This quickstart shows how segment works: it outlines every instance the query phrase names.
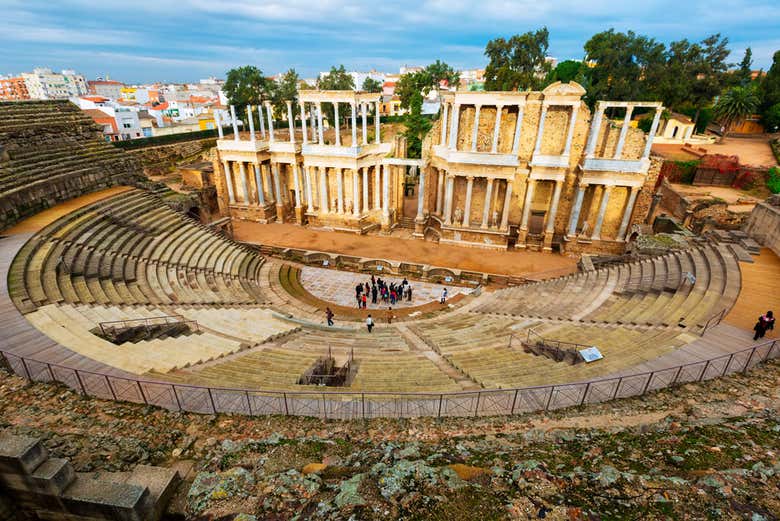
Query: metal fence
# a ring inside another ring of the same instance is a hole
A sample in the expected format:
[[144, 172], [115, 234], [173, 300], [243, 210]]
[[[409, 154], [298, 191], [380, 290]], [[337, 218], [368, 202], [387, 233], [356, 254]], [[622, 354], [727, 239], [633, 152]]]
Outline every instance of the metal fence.
[[86, 396], [153, 405], [173, 410], [201, 413], [232, 413], [252, 415], [276, 415], [309, 416], [331, 419], [353, 419], [387, 417], [452, 417], [508, 415], [576, 406], [641, 395], [676, 384], [702, 381], [748, 370], [769, 359], [780, 356], [780, 348], [775, 341], [767, 341], [731, 354], [660, 370], [584, 382], [522, 388], [438, 393], [409, 393], [284, 391], [205, 387], [128, 378], [80, 370], [23, 357], [0, 350], [0, 358], [4, 358], [11, 370], [30, 381], [63, 383]]

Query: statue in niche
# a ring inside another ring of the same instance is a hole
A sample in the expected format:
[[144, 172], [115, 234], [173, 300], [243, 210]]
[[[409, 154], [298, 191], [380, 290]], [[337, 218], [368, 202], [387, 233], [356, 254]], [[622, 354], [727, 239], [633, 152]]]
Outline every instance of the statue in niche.
[[493, 227], [497, 227], [498, 225], [498, 215], [499, 215], [497, 210], [494, 210], [492, 214], [492, 225]]
[[332, 204], [332, 208], [335, 210], [338, 210], [338, 198], [333, 198]]
[[588, 221], [585, 221], [582, 226], [582, 228], [580, 232], [579, 237], [584, 238], [589, 238], [590, 226]]
[[454, 212], [454, 219], [456, 223], [462, 223], [463, 219], [463, 210], [459, 207], [457, 207]]
[[348, 198], [345, 202], [345, 209], [346, 211], [351, 213], [353, 210], [353, 204], [352, 200]]

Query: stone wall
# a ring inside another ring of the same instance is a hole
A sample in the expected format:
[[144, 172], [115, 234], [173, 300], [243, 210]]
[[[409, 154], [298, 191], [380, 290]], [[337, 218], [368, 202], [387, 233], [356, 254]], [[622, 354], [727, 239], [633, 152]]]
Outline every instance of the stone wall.
[[137, 158], [138, 158], [146, 174], [159, 174], [169, 172], [184, 161], [188, 161], [202, 156], [203, 153], [216, 146], [216, 138], [207, 138], [207, 139], [179, 142], [166, 145], [148, 147], [131, 150], [127, 152]]
[[766, 201], [758, 204], [753, 210], [749, 217], [744, 229], [749, 235], [763, 246], [768, 247], [777, 255], [780, 255], [780, 196], [775, 195]]

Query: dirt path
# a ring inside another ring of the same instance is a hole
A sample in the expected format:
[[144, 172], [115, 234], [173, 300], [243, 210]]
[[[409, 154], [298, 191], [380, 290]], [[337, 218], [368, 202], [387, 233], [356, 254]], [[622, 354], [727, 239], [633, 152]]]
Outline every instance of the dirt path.
[[516, 276], [527, 276], [544, 272], [548, 277], [568, 274], [577, 271], [576, 260], [560, 255], [536, 252], [511, 252], [462, 247], [419, 240], [382, 236], [361, 236], [344, 233], [312, 230], [291, 224], [263, 224], [240, 221], [233, 221], [235, 240], [251, 243], [347, 254], [356, 256], [413, 262], [466, 270]]

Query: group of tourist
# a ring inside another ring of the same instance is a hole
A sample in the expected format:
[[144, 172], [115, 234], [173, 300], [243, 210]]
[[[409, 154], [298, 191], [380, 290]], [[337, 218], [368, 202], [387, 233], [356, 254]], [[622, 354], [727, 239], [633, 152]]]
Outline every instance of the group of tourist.
[[412, 286], [405, 277], [401, 283], [387, 282], [372, 275], [370, 282], [360, 283], [355, 286], [355, 296], [358, 309], [367, 309], [368, 300], [370, 299], [372, 304], [377, 305], [380, 301], [384, 304], [394, 305], [403, 300], [411, 303], [413, 293]]

